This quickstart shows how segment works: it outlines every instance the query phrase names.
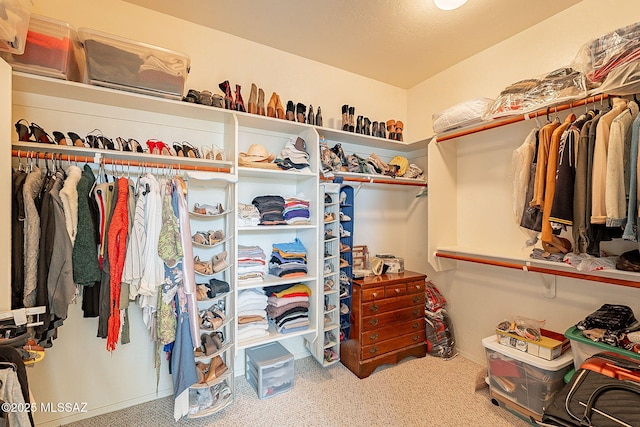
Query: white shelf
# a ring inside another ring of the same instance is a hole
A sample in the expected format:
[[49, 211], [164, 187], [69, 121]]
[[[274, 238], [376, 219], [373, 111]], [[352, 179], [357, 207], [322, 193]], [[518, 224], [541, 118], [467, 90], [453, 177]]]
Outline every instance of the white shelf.
[[243, 282], [238, 281], [238, 290], [261, 288], [271, 286], [276, 286], [288, 284], [292, 284], [308, 282], [312, 281], [316, 279], [315, 277], [310, 275], [297, 277], [282, 278], [266, 273], [263, 280], [254, 280]]
[[226, 237], [226, 238], [213, 244], [214, 245], [208, 245], [202, 244], [192, 241], [192, 245], [199, 248], [206, 249], [210, 249], [222, 245], [227, 242], [232, 240], [232, 237]]
[[391, 150], [404, 153], [425, 149], [431, 138], [420, 140], [412, 143], [397, 141], [339, 130], [322, 127], [317, 127], [317, 132], [327, 140], [343, 143], [348, 143], [366, 146], [371, 148]]
[[245, 340], [239, 340], [237, 344], [237, 349], [244, 349], [285, 339], [301, 336], [312, 336], [316, 334], [316, 329], [310, 325], [309, 329], [290, 333], [282, 334], [278, 332], [275, 326], [272, 322], [269, 322], [268, 335], [262, 337]]
[[310, 172], [303, 172], [296, 170], [268, 169], [245, 167], [240, 166], [238, 169], [240, 178], [254, 178], [271, 179], [286, 182], [292, 180], [301, 181], [318, 178], [318, 174]]

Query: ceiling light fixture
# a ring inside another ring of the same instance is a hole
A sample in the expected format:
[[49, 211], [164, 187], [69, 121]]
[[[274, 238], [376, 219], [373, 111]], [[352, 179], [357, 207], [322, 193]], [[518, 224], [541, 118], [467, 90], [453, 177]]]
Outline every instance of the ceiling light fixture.
[[433, 0], [435, 5], [440, 9], [445, 10], [453, 10], [458, 8], [465, 4], [468, 0]]

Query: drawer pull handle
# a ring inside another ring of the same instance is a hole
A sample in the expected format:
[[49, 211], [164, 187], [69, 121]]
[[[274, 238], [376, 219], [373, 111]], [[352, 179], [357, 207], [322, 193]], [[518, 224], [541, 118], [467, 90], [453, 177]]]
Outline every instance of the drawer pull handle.
[[420, 309], [417, 309], [417, 308], [413, 310], [413, 314], [416, 315], [418, 315], [420, 313]]
[[370, 309], [372, 312], [376, 312], [379, 308], [380, 307], [376, 304], [375, 304], [371, 306], [370, 305]]
[[378, 294], [377, 292], [372, 292], [372, 297], [375, 298], [379, 295]]
[[398, 295], [401, 291], [400, 288], [395, 288], [395, 291]]
[[374, 347], [369, 350], [370, 354], [375, 354], [378, 350], [378, 348], [376, 347]]
[[413, 339], [414, 342], [418, 341], [419, 337], [418, 336], [414, 336]]
[[416, 303], [418, 303], [420, 301], [420, 297], [418, 296], [414, 296], [413, 298], [413, 302]]
[[377, 340], [378, 336], [379, 336], [378, 333], [374, 333], [370, 335], [370, 340], [373, 341]]
[[419, 327], [419, 323], [414, 323], [412, 326], [413, 329], [417, 329]]
[[378, 324], [378, 319], [376, 318], [372, 318], [369, 322], [370, 325], [374, 326]]

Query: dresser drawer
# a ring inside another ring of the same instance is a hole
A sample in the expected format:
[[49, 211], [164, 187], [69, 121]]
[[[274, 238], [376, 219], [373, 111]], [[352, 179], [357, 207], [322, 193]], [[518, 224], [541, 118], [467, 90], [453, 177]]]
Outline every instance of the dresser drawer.
[[413, 320], [402, 324], [384, 327], [361, 333], [361, 342], [363, 346], [369, 345], [410, 333], [424, 331], [425, 327], [424, 322], [424, 318], [423, 318]]
[[407, 292], [407, 284], [405, 283], [396, 283], [398, 284], [389, 285], [385, 286], [385, 297], [392, 297], [405, 295]]
[[385, 290], [384, 287], [378, 287], [376, 288], [364, 289], [362, 292], [362, 300], [365, 301], [370, 301], [381, 298], [384, 298], [385, 294]]
[[425, 301], [425, 293], [408, 295], [392, 298], [387, 298], [365, 303], [362, 304], [362, 315], [366, 316], [374, 314], [382, 313], [412, 306], [417, 305], [423, 306]]
[[362, 347], [361, 358], [363, 359], [367, 359], [375, 357], [391, 351], [407, 347], [419, 343], [424, 342], [425, 338], [425, 333], [424, 330], [416, 332], [408, 334], [374, 344], [365, 346]]
[[426, 281], [423, 280], [419, 281], [414, 281], [407, 284], [407, 293], [411, 294], [412, 293], [420, 293], [424, 294], [425, 288], [425, 282]]
[[400, 323], [407, 322], [413, 319], [424, 318], [424, 306], [415, 306], [384, 313], [377, 314], [370, 316], [362, 317], [362, 330], [367, 331]]

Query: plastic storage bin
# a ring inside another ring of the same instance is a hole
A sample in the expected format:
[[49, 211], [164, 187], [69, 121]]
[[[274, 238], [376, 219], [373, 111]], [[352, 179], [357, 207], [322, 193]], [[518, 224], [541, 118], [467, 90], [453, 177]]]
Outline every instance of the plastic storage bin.
[[571, 349], [575, 366], [577, 370], [586, 359], [597, 353], [604, 351], [611, 351], [640, 361], [640, 354], [635, 353], [622, 348], [612, 346], [605, 343], [597, 342], [591, 340], [583, 335], [582, 332], [574, 326], [565, 331], [565, 336], [571, 340]]
[[77, 32], [73, 26], [65, 22], [39, 15], [33, 14], [30, 20], [25, 49], [23, 55], [13, 54], [2, 52], [1, 56], [10, 64], [14, 70], [40, 75], [74, 81], [82, 81], [79, 64], [76, 58]]
[[4, 0], [0, 2], [0, 51], [18, 54], [22, 54], [25, 48], [26, 42], [26, 38], [33, 4], [33, 0]]
[[564, 387], [564, 376], [572, 367], [572, 355], [568, 352], [556, 359], [549, 361], [543, 359], [500, 344], [496, 336], [493, 335], [482, 340], [483, 345], [486, 351], [489, 381], [492, 394], [496, 393], [500, 395], [537, 415], [542, 415], [544, 407], [551, 402], [556, 393]]
[[190, 58], [184, 54], [155, 46], [85, 28], [79, 28], [78, 34], [85, 52], [88, 83], [111, 88], [130, 91], [181, 100], [190, 66]]
[[246, 365], [245, 374], [247, 380], [256, 391], [260, 400], [269, 398], [292, 389], [294, 384], [294, 357], [280, 343], [271, 343], [246, 350], [245, 356], [245, 361]]

